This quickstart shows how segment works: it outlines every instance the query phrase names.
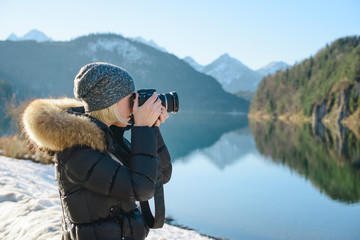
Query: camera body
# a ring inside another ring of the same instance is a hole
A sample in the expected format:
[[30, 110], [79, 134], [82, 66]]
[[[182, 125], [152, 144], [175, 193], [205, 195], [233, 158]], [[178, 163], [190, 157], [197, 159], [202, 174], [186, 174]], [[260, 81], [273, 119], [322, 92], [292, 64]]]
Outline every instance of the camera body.
[[[163, 106], [164, 106], [167, 111], [167, 112], [176, 113], [179, 111], [179, 101], [178, 96], [176, 92], [168, 92], [170, 93], [160, 94], [159, 93], [158, 97], [161, 101]], [[153, 93], [157, 91], [154, 89], [141, 89], [136, 92], [139, 94], [138, 101], [140, 106], [144, 104], [153, 94]]]

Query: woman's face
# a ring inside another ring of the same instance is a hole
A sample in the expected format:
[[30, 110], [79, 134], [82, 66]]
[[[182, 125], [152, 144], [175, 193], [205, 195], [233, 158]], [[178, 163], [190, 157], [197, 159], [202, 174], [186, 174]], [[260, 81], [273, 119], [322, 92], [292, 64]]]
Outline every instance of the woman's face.
[[[133, 105], [134, 101], [133, 97], [133, 93], [131, 93], [119, 101], [117, 103], [118, 110], [122, 118], [123, 118], [128, 121], [130, 120], [133, 109]], [[116, 122], [115, 125], [121, 127], [126, 127], [126, 125], [125, 124], [120, 122]]]

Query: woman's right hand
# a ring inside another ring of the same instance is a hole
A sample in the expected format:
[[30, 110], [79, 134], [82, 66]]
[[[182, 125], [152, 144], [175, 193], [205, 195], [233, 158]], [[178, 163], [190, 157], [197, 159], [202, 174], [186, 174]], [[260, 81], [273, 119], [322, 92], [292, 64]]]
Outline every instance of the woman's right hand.
[[138, 101], [138, 93], [136, 93], [136, 96], [134, 101], [133, 110], [135, 126], [147, 126], [152, 127], [161, 114], [161, 110], [162, 106], [161, 101], [158, 97], [158, 95], [155, 91], [154, 94], [141, 106], [139, 106]]

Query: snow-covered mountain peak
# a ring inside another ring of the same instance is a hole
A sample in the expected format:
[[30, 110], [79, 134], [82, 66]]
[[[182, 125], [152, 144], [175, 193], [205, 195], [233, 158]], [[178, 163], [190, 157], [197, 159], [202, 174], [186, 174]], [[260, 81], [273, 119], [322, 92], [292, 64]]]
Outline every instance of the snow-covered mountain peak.
[[240, 61], [232, 57], [227, 53], [226, 53], [222, 55], [215, 60], [215, 61], [217, 60], [227, 62], [235, 61], [236, 62], [240, 62]]
[[230, 56], [229, 54], [225, 53], [208, 65], [208, 66], [212, 65], [213, 67], [217, 65], [219, 68], [223, 68], [219, 66], [226, 65], [227, 67], [234, 68], [242, 68], [248, 70], [252, 70], [249, 68], [239, 60]]
[[256, 89], [256, 86], [260, 80], [260, 76], [240, 61], [232, 57], [228, 54], [224, 54], [205, 67], [203, 72], [216, 78], [221, 84], [225, 90], [231, 92], [235, 92], [240, 90], [253, 91]]
[[19, 37], [13, 33], [11, 33], [7, 39], [7, 40], [14, 41], [18, 41], [33, 40], [37, 42], [53, 41], [52, 40], [52, 39], [47, 36], [42, 32], [38, 30], [34, 29], [30, 31], [23, 36], [21, 37]]
[[187, 62], [191, 66], [198, 71], [209, 75], [215, 78], [222, 86], [224, 90], [232, 93], [236, 92], [240, 90], [247, 91], [255, 91], [258, 83], [260, 82], [261, 78], [259, 74], [247, 67], [247, 66], [237, 59], [232, 57], [227, 53], [225, 53], [206, 66], [203, 66], [197, 63], [193, 58], [189, 57], [185, 57], [183, 60]]

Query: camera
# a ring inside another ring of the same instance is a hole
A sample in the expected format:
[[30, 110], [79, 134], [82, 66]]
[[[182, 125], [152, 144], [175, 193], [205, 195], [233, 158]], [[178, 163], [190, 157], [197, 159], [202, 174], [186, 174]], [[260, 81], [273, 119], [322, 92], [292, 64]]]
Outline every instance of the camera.
[[[161, 101], [163, 106], [164, 106], [167, 111], [167, 112], [176, 113], [179, 111], [179, 101], [178, 96], [176, 92], [168, 92], [170, 93], [160, 94], [159, 93], [158, 97]], [[138, 101], [140, 106], [146, 102], [148, 98], [150, 98], [156, 90], [154, 89], [141, 89], [136, 92], [139, 94]], [[135, 98], [135, 93], [134, 96]]]

